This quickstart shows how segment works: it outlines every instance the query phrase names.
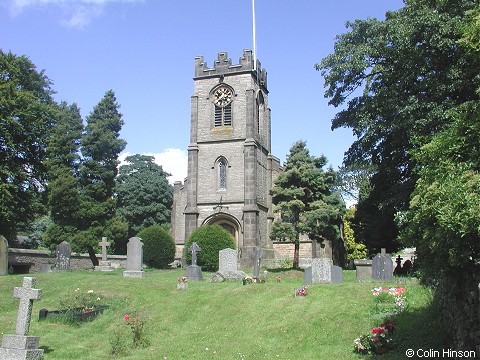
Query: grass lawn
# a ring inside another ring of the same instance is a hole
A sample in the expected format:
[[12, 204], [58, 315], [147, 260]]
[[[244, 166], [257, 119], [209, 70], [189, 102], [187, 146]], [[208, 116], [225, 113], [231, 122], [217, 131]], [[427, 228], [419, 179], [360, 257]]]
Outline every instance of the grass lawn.
[[[177, 278], [184, 275], [183, 269], [147, 271], [144, 279], [124, 278], [121, 271], [110, 272], [76, 271], [27, 275], [37, 278], [36, 288], [42, 289], [42, 299], [34, 302], [30, 335], [40, 336], [40, 347], [45, 349], [45, 360], [90, 359], [193, 360], [198, 359], [330, 359], [334, 360], [371, 358], [373, 355], [359, 355], [353, 352], [353, 341], [361, 335], [370, 333], [372, 327], [378, 326], [384, 320], [374, 313], [380, 311], [370, 290], [376, 286], [402, 286], [406, 288], [406, 309], [394, 318], [398, 328], [394, 335], [396, 348], [381, 356], [387, 359], [407, 359], [404, 352], [408, 349], [440, 349], [445, 347], [438, 323], [437, 313], [431, 304], [431, 291], [410, 279], [400, 285], [397, 279], [389, 283], [355, 283], [355, 271], [344, 271], [344, 283], [336, 285], [309, 285], [307, 297], [293, 296], [293, 290], [303, 285], [303, 271], [271, 271], [267, 283], [243, 285], [239, 282], [210, 283], [206, 280], [201, 282], [189, 281], [187, 290], [176, 290]], [[111, 307], [93, 321], [79, 324], [55, 321], [38, 321], [39, 309], [58, 310], [61, 300], [73, 295], [76, 288], [85, 293], [91, 290]], [[13, 298], [13, 288], [21, 286], [24, 275], [0, 276], [0, 334], [14, 334], [19, 300]], [[129, 334], [130, 329], [124, 319], [124, 315], [139, 313], [145, 324], [144, 339], [148, 340], [148, 345], [129, 350], [123, 355], [112, 355], [112, 342]], [[281, 282], [275, 282], [275, 276], [281, 276]], [[213, 274], [204, 273], [205, 280]]]

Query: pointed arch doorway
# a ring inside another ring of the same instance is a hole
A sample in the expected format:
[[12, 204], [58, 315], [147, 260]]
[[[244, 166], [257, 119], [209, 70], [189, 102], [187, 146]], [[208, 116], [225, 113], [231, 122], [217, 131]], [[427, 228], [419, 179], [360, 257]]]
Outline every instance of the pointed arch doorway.
[[239, 246], [240, 222], [232, 215], [226, 213], [220, 212], [221, 213], [216, 213], [205, 219], [203, 225], [218, 225], [222, 227], [230, 233], [234, 241], [235, 246], [238, 250]]

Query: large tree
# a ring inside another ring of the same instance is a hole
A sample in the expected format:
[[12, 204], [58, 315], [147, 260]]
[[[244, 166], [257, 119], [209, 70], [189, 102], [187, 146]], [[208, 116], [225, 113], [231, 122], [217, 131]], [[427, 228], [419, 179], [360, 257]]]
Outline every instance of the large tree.
[[143, 229], [150, 226], [170, 223], [171, 209], [173, 198], [173, 188], [168, 182], [167, 177], [171, 175], [164, 171], [162, 166], [156, 164], [153, 156], [141, 155], [138, 154], [126, 157], [125, 162], [127, 163], [119, 167], [119, 174], [116, 180], [117, 213], [129, 223], [129, 236], [134, 236]]
[[77, 232], [78, 220], [78, 211], [80, 207], [80, 196], [81, 192], [79, 178], [79, 167], [81, 163], [80, 150], [80, 145], [83, 129], [83, 122], [78, 108], [76, 104], [69, 105], [63, 102], [59, 106], [59, 112], [58, 121], [47, 141], [47, 157], [46, 164], [48, 171], [48, 202], [53, 223], [47, 229], [44, 236], [45, 245], [53, 248], [62, 241], [71, 241], [71, 237]]
[[272, 240], [288, 240], [294, 242], [294, 255], [293, 268], [299, 268], [299, 257], [300, 235], [305, 235], [318, 242], [325, 240], [337, 241], [340, 237], [340, 230], [341, 218], [345, 210], [345, 205], [338, 193], [332, 191], [336, 180], [336, 174], [333, 169], [323, 170], [327, 162], [326, 156], [317, 157], [310, 155], [304, 141], [298, 141], [291, 148], [284, 167], [284, 171], [277, 177], [271, 191], [272, 201], [275, 206], [274, 211], [281, 214], [281, 218], [274, 222], [271, 235]]
[[[397, 219], [402, 230], [401, 235], [408, 245], [416, 246], [418, 255], [418, 263], [425, 278], [436, 281], [442, 278], [463, 273], [479, 275], [480, 257], [480, 137], [480, 100], [466, 102], [450, 112], [451, 126], [437, 135], [428, 143], [412, 152], [419, 165], [417, 172], [419, 176], [412, 198], [409, 210], [398, 214]], [[470, 18], [465, 27], [465, 35], [459, 43], [477, 57], [480, 53], [480, 41], [477, 36], [480, 32], [480, 5], [469, 14]]]
[[[121, 221], [115, 218], [115, 200], [114, 196], [115, 178], [117, 174], [118, 158], [119, 154], [126, 147], [126, 142], [120, 138], [120, 131], [123, 125], [122, 114], [118, 111], [119, 107], [113, 90], [108, 90], [101, 101], [96, 105], [91, 113], [87, 118], [87, 124], [81, 140], [81, 148], [83, 159], [80, 169], [80, 181], [82, 192], [80, 207], [78, 213], [80, 233], [74, 239], [74, 247], [78, 250], [87, 250], [91, 253], [101, 237], [110, 232], [118, 237], [123, 232], [119, 229], [124, 229], [126, 234], [126, 224], [121, 226]], [[119, 238], [110, 240], [115, 241]]]
[[18, 223], [32, 221], [38, 212], [38, 192], [43, 191], [45, 183], [45, 169], [44, 162], [46, 155], [46, 140], [51, 128], [55, 122], [55, 108], [52, 96], [51, 82], [43, 71], [38, 71], [33, 63], [26, 56], [17, 56], [11, 53], [5, 53], [0, 50], [0, 227], [2, 234], [12, 241], [15, 237]]
[[384, 22], [374, 19], [358, 20], [346, 24], [350, 31], [337, 37], [333, 54], [326, 57], [316, 66], [325, 78], [326, 91], [325, 95], [335, 107], [346, 106], [333, 119], [332, 128], [348, 127], [352, 129], [357, 138], [345, 155], [345, 165], [373, 165], [376, 171], [370, 180], [372, 188], [367, 198], [359, 203], [357, 214], [361, 226], [357, 233], [370, 248], [386, 247], [391, 250], [396, 246], [394, 242], [398, 232], [393, 219], [397, 212], [408, 208], [410, 196], [418, 175], [414, 172], [417, 163], [411, 156], [410, 150], [427, 143], [433, 135], [448, 127], [451, 121], [447, 115], [449, 110], [468, 100], [476, 100], [478, 96], [475, 91], [480, 83], [479, 70], [480, 58], [458, 45], [467, 11], [473, 8], [477, 1], [470, 0], [406, 0], [406, 6], [398, 11], [388, 12]]

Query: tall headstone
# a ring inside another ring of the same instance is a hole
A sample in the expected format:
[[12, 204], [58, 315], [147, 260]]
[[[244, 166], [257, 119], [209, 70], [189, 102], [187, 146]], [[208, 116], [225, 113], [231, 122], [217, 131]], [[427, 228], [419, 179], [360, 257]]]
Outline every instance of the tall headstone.
[[250, 256], [253, 260], [254, 267], [253, 269], [253, 273], [252, 277], [255, 279], [259, 278], [260, 267], [262, 258], [265, 258], [265, 255], [260, 247], [255, 247], [254, 250]]
[[34, 360], [43, 358], [44, 349], [38, 349], [39, 336], [29, 336], [29, 330], [33, 304], [33, 300], [40, 300], [42, 294], [40, 289], [35, 289], [36, 278], [30, 277], [24, 277], [23, 282], [23, 286], [14, 288], [13, 297], [20, 299], [17, 317], [16, 329], [16, 333], [11, 335], [3, 335], [2, 344], [0, 348], [0, 359], [17, 360]]
[[65, 271], [70, 269], [71, 247], [69, 243], [65, 241], [61, 242], [58, 246], [57, 244], [56, 253], [56, 270], [59, 271]]
[[110, 245], [110, 242], [107, 242], [107, 237], [102, 237], [102, 241], [100, 243], [99, 241], [99, 246], [101, 246], [102, 250], [102, 261], [107, 261], [107, 247], [111, 246]]
[[237, 270], [238, 265], [237, 260], [237, 250], [236, 250], [228, 248], [219, 251], [219, 272], [236, 272]]
[[142, 269], [143, 263], [143, 244], [140, 237], [131, 237], [127, 245], [127, 262], [126, 269], [123, 273], [124, 278], [125, 277], [144, 278], [145, 274]]
[[107, 256], [107, 247], [109, 247], [111, 242], [107, 242], [107, 238], [106, 237], [102, 237], [102, 241], [98, 243], [102, 250], [102, 260], [100, 261], [98, 266], [95, 266], [95, 271], [112, 271], [114, 270], [112, 266], [110, 261], [108, 261]]
[[332, 269], [333, 263], [331, 259], [327, 258], [316, 258], [312, 259], [312, 263], [310, 267], [305, 268], [304, 279], [304, 284], [307, 285], [312, 283], [323, 284], [327, 284], [332, 283]]
[[340, 266], [332, 265], [331, 272], [331, 283], [334, 284], [339, 284], [343, 282], [343, 270]]
[[376, 255], [372, 261], [372, 276], [373, 280], [389, 280], [393, 278], [393, 262], [390, 256], [386, 253], [386, 249], [382, 248], [380, 253]]
[[0, 276], [3, 275], [7, 275], [8, 273], [8, 243], [5, 237], [0, 235]]
[[211, 282], [221, 282], [231, 280], [235, 281], [244, 279], [247, 275], [242, 271], [238, 271], [238, 255], [237, 250], [228, 248], [219, 251], [219, 270], [208, 280]]
[[201, 267], [197, 265], [197, 253], [202, 250], [201, 249], [199, 245], [195, 242], [194, 241], [189, 249], [190, 254], [191, 253], [192, 260], [192, 264], [188, 266], [187, 265], [185, 277], [189, 280], [196, 280], [198, 281], [203, 280], [203, 276], [201, 271]]

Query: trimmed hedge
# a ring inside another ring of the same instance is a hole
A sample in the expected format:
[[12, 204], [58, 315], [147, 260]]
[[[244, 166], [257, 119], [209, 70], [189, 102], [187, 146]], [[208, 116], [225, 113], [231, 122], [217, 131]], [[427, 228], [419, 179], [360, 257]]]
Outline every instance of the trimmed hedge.
[[202, 267], [202, 270], [209, 271], [217, 271], [219, 266], [219, 251], [228, 248], [235, 249], [234, 239], [230, 233], [222, 227], [218, 225], [205, 225], [193, 231], [187, 241], [185, 249], [187, 263], [191, 264], [191, 254], [189, 250], [193, 242], [195, 242], [200, 246], [201, 251], [197, 253], [197, 264]]
[[167, 268], [169, 263], [173, 262], [175, 255], [175, 245], [173, 237], [160, 225], [154, 225], [140, 231], [137, 236], [141, 238], [144, 245], [143, 248], [143, 258], [144, 262], [148, 267], [159, 268]]

